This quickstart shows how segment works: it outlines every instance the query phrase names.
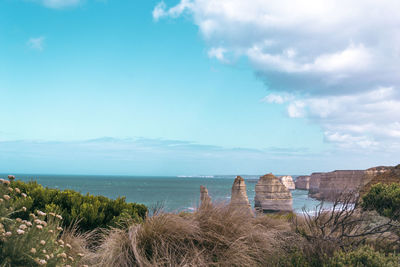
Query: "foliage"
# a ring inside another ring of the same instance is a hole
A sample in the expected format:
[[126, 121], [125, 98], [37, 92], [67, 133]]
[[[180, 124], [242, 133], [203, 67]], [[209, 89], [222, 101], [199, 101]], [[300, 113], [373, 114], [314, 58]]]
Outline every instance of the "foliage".
[[340, 251], [336, 252], [334, 256], [328, 260], [325, 266], [328, 267], [359, 267], [363, 266], [368, 267], [396, 267], [400, 265], [400, 256], [393, 254], [386, 254], [375, 250], [369, 246], [363, 246], [351, 251]]
[[64, 190], [45, 188], [37, 183], [32, 181], [27, 183], [20, 181], [13, 181], [10, 186], [14, 188], [18, 187], [23, 193], [29, 196], [22, 201], [24, 205], [28, 210], [17, 215], [24, 219], [28, 219], [28, 214], [38, 210], [42, 210], [46, 212], [56, 212], [62, 215], [63, 219], [62, 224], [67, 227], [76, 222], [81, 231], [89, 231], [100, 227], [101, 228], [122, 226], [125, 222], [134, 221], [139, 222], [145, 218], [148, 209], [143, 204], [130, 203], [126, 203], [124, 197], [113, 200], [103, 196], [94, 196], [89, 194], [83, 195], [81, 193], [71, 190]]
[[37, 211], [36, 214], [31, 213], [25, 221], [19, 217], [13, 218], [16, 214], [26, 211], [26, 207], [21, 206], [21, 198], [28, 197], [17, 187], [12, 188], [9, 186], [10, 182], [2, 179], [0, 181], [0, 266], [36, 266], [40, 265], [59, 266], [74, 265], [84, 254], [76, 254], [72, 252], [72, 246], [60, 239], [60, 234], [63, 229], [59, 226], [63, 218], [59, 215], [54, 213], [47, 214], [41, 211]]
[[362, 207], [367, 210], [375, 210], [381, 215], [388, 217], [392, 219], [399, 220], [400, 218], [400, 184], [394, 183], [389, 185], [385, 185], [380, 183], [372, 186], [370, 190], [362, 199]]

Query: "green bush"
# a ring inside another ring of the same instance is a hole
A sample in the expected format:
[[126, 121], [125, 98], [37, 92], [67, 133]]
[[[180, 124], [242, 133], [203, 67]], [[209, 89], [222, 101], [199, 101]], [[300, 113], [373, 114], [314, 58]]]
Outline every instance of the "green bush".
[[362, 207], [367, 210], [376, 210], [380, 215], [388, 217], [393, 219], [400, 220], [400, 184], [395, 183], [388, 185], [378, 183], [378, 184], [372, 186], [370, 190], [362, 199]]
[[361, 266], [370, 267], [396, 267], [400, 265], [400, 256], [393, 254], [386, 254], [375, 250], [368, 246], [364, 246], [355, 250], [347, 252], [342, 251], [338, 252], [331, 258], [328, 261], [325, 265], [327, 267], [363, 267]]
[[11, 182], [1, 179], [0, 184], [0, 266], [36, 266], [40, 265], [57, 266], [74, 265], [84, 255], [79, 253], [77, 254], [72, 250], [72, 246], [60, 239], [60, 234], [63, 230], [60, 226], [62, 219], [60, 215], [53, 213], [47, 214], [41, 211], [37, 211], [36, 214], [31, 213], [26, 220], [18, 217], [12, 218], [19, 213], [23, 213], [27, 211], [26, 207], [22, 206], [23, 199], [28, 197], [16, 187], [13, 189], [9, 186]]
[[132, 203], [126, 203], [125, 198], [121, 197], [113, 200], [103, 196], [94, 196], [89, 194], [83, 195], [81, 193], [71, 190], [64, 190], [45, 188], [36, 182], [30, 182], [26, 183], [21, 181], [11, 181], [11, 187], [17, 187], [24, 193], [28, 195], [23, 201], [23, 205], [27, 208], [27, 211], [17, 215], [26, 220], [29, 214], [37, 210], [41, 210], [45, 212], [56, 212], [64, 217], [63, 226], [69, 227], [72, 223], [78, 222], [78, 226], [81, 231], [89, 231], [99, 227], [103, 228], [110, 227], [118, 227], [122, 222], [133, 221], [139, 222], [145, 218], [147, 211], [146, 205]]

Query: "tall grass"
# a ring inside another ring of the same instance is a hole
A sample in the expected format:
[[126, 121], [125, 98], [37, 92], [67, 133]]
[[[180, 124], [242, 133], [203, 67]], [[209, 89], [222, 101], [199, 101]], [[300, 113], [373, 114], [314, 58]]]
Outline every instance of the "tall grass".
[[87, 258], [89, 265], [102, 266], [263, 266], [278, 265], [281, 259], [290, 253], [292, 248], [288, 248], [288, 244], [301, 244], [301, 238], [292, 231], [290, 223], [282, 218], [275, 218], [264, 216], [256, 218], [250, 217], [243, 211], [233, 211], [223, 204], [200, 209], [192, 214], [159, 214], [149, 218], [144, 223], [133, 225], [126, 230], [117, 229], [109, 230], [103, 234], [103, 241], [98, 250]]

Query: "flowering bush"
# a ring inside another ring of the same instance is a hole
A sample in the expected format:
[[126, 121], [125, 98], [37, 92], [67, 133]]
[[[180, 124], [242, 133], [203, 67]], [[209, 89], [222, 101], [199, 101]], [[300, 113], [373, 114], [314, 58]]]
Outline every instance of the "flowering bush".
[[[28, 196], [17, 187], [10, 187], [10, 181], [6, 180], [0, 179], [0, 266], [38, 266], [42, 265], [55, 266], [74, 266], [79, 259], [85, 255], [75, 255], [70, 244], [66, 243], [60, 238], [63, 228], [60, 226], [63, 219], [62, 216], [54, 213], [48, 213], [38, 210], [34, 213], [30, 213], [27, 219], [20, 218], [17, 214], [23, 214], [27, 212], [27, 208], [21, 205]], [[10, 175], [11, 184], [13, 179]]]
[[68, 227], [77, 221], [80, 231], [89, 231], [98, 228], [119, 227], [121, 222], [132, 221], [140, 222], [144, 219], [147, 213], [147, 209], [145, 205], [134, 203], [126, 203], [124, 198], [118, 198], [115, 200], [102, 196], [94, 196], [89, 194], [83, 195], [78, 192], [71, 190], [62, 190], [46, 188], [36, 182], [31, 182], [25, 183], [21, 181], [13, 181], [10, 187], [17, 188], [23, 193], [29, 195], [26, 199], [19, 195], [18, 198], [22, 200], [23, 204], [28, 211], [18, 216], [26, 219], [29, 213], [38, 210], [42, 210], [46, 212], [57, 212], [63, 216], [62, 226]]

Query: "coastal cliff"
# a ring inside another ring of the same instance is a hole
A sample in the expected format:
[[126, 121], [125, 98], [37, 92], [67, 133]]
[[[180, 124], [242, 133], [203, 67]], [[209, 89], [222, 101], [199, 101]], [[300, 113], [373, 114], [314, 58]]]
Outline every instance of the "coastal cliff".
[[244, 180], [241, 176], [237, 176], [235, 180], [234, 181], [232, 188], [230, 205], [230, 209], [241, 210], [251, 216], [253, 216], [254, 215], [249, 202], [247, 195], [246, 189], [246, 185]]
[[359, 190], [369, 183], [377, 174], [386, 172], [388, 169], [385, 167], [378, 167], [365, 170], [337, 170], [332, 172], [320, 173], [313, 173], [310, 178], [309, 192], [309, 196], [317, 199], [322, 200], [332, 201], [336, 199], [340, 194], [347, 193], [353, 193], [358, 194]]
[[369, 169], [368, 170], [377, 172], [377, 174], [366, 184], [362, 187], [360, 191], [360, 195], [364, 195], [365, 194], [370, 190], [372, 186], [378, 183], [385, 184], [400, 183], [400, 164], [394, 167], [377, 167]]
[[287, 211], [292, 211], [292, 196], [290, 191], [281, 183], [277, 177], [272, 174], [268, 174], [260, 177], [258, 182], [255, 187], [255, 208], [258, 212], [262, 212], [266, 213], [270, 212]]
[[310, 186], [310, 176], [300, 176], [296, 179], [295, 184], [295, 189], [305, 190], [309, 190]]
[[294, 190], [295, 188], [295, 182], [294, 184], [292, 176], [283, 176], [279, 177], [279, 179], [284, 186], [288, 189], [290, 190]]

